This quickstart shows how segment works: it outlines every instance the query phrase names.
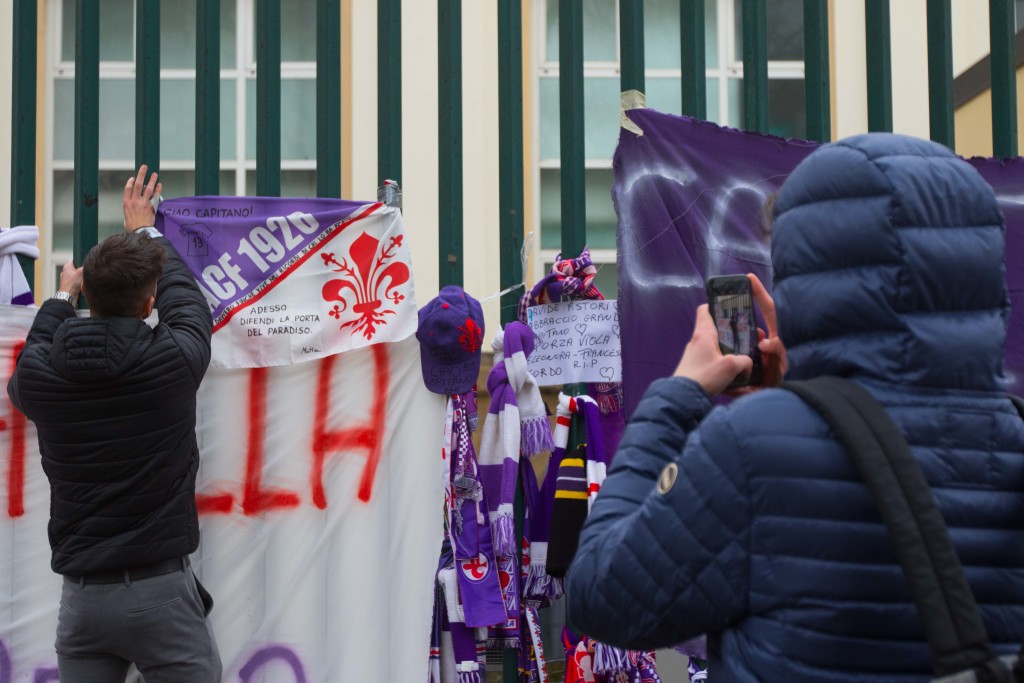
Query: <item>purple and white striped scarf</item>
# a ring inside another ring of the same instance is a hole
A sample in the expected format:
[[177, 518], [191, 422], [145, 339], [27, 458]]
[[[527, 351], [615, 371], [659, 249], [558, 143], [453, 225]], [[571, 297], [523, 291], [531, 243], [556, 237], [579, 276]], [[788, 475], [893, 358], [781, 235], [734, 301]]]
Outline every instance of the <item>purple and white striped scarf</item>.
[[494, 550], [498, 557], [515, 555], [517, 543], [513, 514], [513, 508], [521, 454], [528, 457], [551, 450], [553, 445], [547, 410], [535, 380], [527, 368], [527, 359], [534, 349], [534, 334], [524, 322], [512, 321], [492, 341], [494, 352], [494, 366], [488, 376], [487, 385], [491, 401], [482, 434], [479, 460], [481, 478], [493, 531]]

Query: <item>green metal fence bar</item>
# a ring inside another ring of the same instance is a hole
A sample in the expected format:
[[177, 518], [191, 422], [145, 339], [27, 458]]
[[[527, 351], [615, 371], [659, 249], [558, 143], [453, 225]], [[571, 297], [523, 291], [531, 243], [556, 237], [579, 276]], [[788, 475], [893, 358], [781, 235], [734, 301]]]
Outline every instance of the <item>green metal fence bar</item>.
[[927, 0], [928, 67], [930, 128], [930, 139], [953, 149], [955, 142], [953, 103], [953, 78], [951, 20], [951, 0]]
[[682, 114], [705, 120], [707, 111], [706, 96], [706, 65], [704, 24], [705, 23], [704, 0], [680, 0], [681, 65], [682, 77]]
[[401, 0], [377, 0], [378, 24], [378, 180], [381, 185], [386, 178], [401, 183], [402, 169], [402, 102], [401, 93], [402, 79], [401, 56]]
[[98, 200], [99, 112], [99, 2], [77, 2], [76, 7], [76, 36], [74, 161], [75, 165], [74, 182], [73, 237], [74, 260], [77, 265], [81, 265], [87, 253], [98, 242]]
[[159, 144], [160, 134], [160, 0], [136, 0], [135, 91], [136, 96], [135, 119], [135, 168], [145, 163], [151, 172], [159, 172], [160, 154]]
[[583, 48], [583, 0], [561, 0], [559, 4], [559, 77], [560, 133], [561, 245], [563, 255], [569, 258], [577, 256], [586, 245], [584, 109]]
[[747, 130], [767, 133], [769, 128], [768, 105], [767, 31], [766, 24], [766, 0], [742, 0], [743, 66], [743, 94], [744, 126]]
[[[280, 196], [281, 157], [280, 94], [281, 69], [280, 42], [280, 0], [256, 0], [257, 95], [256, 128], [256, 193], [261, 196]], [[237, 106], [245, 106], [243, 102]]]
[[891, 36], [889, 0], [865, 0], [865, 18], [868, 115], [868, 129], [872, 132], [892, 132]]
[[341, 198], [341, 99], [340, 76], [341, 61], [340, 40], [340, 0], [318, 0], [317, 9], [317, 188], [317, 197]]
[[621, 92], [633, 89], [645, 93], [644, 33], [644, 23], [643, 0], [619, 0], [621, 69], [620, 67]]
[[[36, 108], [37, 24], [37, 0], [15, 0], [13, 11], [13, 59], [11, 109], [12, 115], [11, 166], [11, 225], [35, 225], [36, 159]], [[34, 260], [19, 254], [18, 259], [29, 285], [34, 290]]]
[[[499, 141], [499, 226], [500, 288], [503, 292], [524, 280], [521, 256], [524, 232], [524, 176], [522, 38], [522, 11], [521, 0], [498, 0], [498, 109]], [[502, 326], [517, 319], [519, 290], [515, 290], [501, 296], [500, 318]], [[504, 649], [503, 654], [503, 681], [513, 681], [517, 679], [518, 658], [515, 649]], [[514, 520], [518, 538], [523, 525], [524, 510], [522, 481], [518, 481], [514, 506]]]
[[[560, 182], [561, 198], [561, 251], [564, 258], [578, 257], [586, 244], [584, 102], [583, 53], [583, 0], [560, 0], [559, 7]], [[572, 419], [567, 451], [576, 447], [583, 440], [579, 419]], [[566, 385], [563, 390], [567, 395], [576, 395], [587, 391], [583, 385]], [[505, 678], [512, 682], [516, 678]]]
[[463, 204], [462, 115], [461, 0], [438, 0], [438, 56], [439, 210], [439, 281], [441, 286], [463, 284]]
[[989, 13], [991, 60], [993, 154], [998, 157], [1015, 157], [1018, 152], [1017, 125], [1016, 70], [1014, 51], [1014, 0], [990, 0]]
[[195, 177], [195, 194], [200, 195], [219, 195], [220, 136], [220, 0], [197, 0], [196, 84]]
[[830, 76], [828, 14], [828, 0], [804, 0], [805, 89], [805, 101], [808, 138], [823, 142], [831, 141]]
[[[522, 0], [498, 0], [498, 88], [499, 162], [499, 223], [500, 289], [504, 291], [523, 281], [524, 276], [521, 255], [524, 236], [524, 176], [522, 35]], [[514, 291], [501, 296], [501, 324], [516, 320], [518, 301], [521, 291]]]

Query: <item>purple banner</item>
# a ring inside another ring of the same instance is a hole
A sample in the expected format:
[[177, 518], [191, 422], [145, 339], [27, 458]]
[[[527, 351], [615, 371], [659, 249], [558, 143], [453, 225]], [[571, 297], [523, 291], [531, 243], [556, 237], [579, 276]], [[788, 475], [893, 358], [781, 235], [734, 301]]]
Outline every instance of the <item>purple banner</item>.
[[[777, 190], [793, 168], [819, 144], [748, 133], [685, 117], [640, 108], [626, 113], [643, 132], [641, 136], [622, 128], [614, 162], [615, 180], [612, 192], [618, 217], [619, 310], [622, 322], [622, 362], [626, 409], [629, 416], [652, 380], [672, 374], [692, 331], [695, 309], [706, 300], [704, 280], [712, 275], [754, 272], [771, 290], [771, 271], [768, 224], [763, 209], [766, 199]], [[1007, 224], [1006, 243], [1007, 279], [1011, 301], [1019, 301], [1024, 282], [1024, 180], [1024, 163], [1020, 159], [1002, 160], [974, 158], [969, 161], [995, 189]], [[1006, 367], [1012, 393], [1024, 392], [1024, 305], [1012, 309], [1006, 352]]]

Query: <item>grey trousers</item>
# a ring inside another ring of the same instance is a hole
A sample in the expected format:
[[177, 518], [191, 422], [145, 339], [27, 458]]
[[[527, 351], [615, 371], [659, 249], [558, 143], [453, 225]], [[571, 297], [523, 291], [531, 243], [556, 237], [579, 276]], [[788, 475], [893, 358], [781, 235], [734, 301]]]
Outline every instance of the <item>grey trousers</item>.
[[156, 577], [113, 584], [85, 584], [67, 577], [63, 583], [56, 642], [60, 681], [70, 683], [124, 683], [131, 662], [135, 664], [147, 683], [220, 683], [222, 670], [221, 661], [210, 623], [207, 617], [212, 601], [189, 568]]

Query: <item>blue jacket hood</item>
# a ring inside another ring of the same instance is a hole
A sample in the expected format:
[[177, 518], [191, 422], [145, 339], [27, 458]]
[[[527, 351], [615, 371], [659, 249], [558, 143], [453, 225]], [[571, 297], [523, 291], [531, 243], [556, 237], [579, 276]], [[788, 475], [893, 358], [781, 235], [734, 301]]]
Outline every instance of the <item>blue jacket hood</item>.
[[826, 145], [805, 159], [788, 178], [777, 196], [772, 241], [774, 287], [781, 337], [787, 346], [791, 380], [826, 374], [869, 377], [899, 384], [925, 387], [991, 390], [1003, 385], [1003, 352], [1009, 308], [1004, 268], [1004, 221], [992, 189], [970, 165], [939, 144], [911, 137], [888, 134], [867, 134]]

